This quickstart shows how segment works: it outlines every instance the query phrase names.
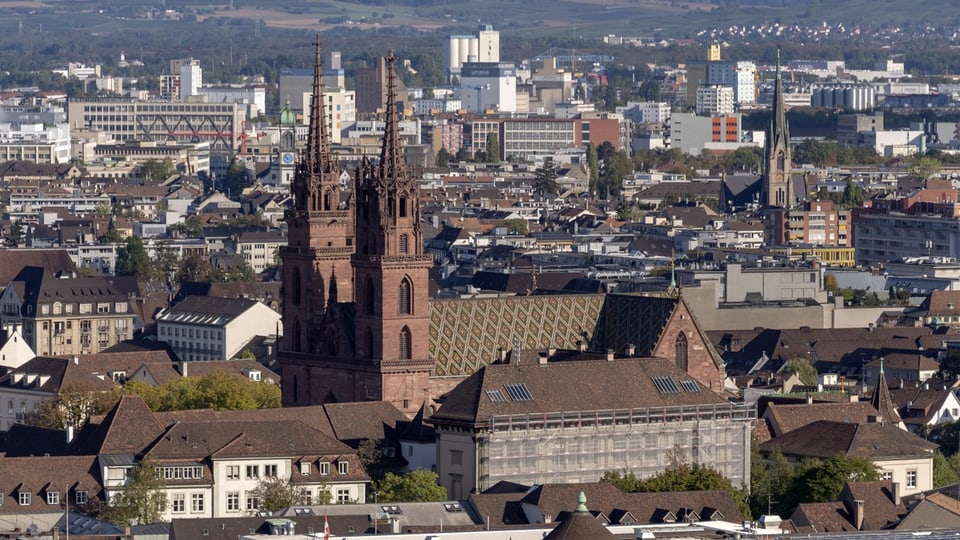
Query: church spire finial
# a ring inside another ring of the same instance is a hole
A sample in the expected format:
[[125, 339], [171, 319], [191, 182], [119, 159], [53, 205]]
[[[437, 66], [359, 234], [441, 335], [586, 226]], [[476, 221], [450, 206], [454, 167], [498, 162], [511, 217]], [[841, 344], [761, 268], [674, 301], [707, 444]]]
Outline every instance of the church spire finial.
[[384, 181], [389, 179], [393, 181], [405, 178], [405, 168], [402, 156], [402, 149], [399, 131], [399, 115], [397, 101], [397, 87], [395, 69], [395, 58], [393, 49], [389, 49], [386, 60], [387, 94], [385, 112], [385, 134], [380, 159], [380, 178]]
[[315, 41], [315, 55], [314, 74], [310, 110], [310, 127], [308, 138], [306, 159], [308, 172], [313, 173], [332, 172], [332, 161], [329, 138], [326, 121], [325, 107], [323, 97], [323, 73], [321, 55], [321, 44], [320, 35], [317, 33]]

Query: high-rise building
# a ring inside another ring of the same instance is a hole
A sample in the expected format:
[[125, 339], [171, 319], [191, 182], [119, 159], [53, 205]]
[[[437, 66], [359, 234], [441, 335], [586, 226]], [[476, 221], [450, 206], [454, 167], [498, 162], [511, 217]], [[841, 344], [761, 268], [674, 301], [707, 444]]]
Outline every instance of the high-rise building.
[[[387, 81], [387, 69], [386, 60], [382, 57], [377, 59], [376, 65], [368, 68], [359, 68], [356, 73], [356, 112], [361, 113], [374, 113], [385, 109], [389, 91]], [[397, 105], [399, 111], [404, 111], [407, 94], [406, 88], [401, 81], [397, 80]]]
[[198, 95], [202, 84], [202, 70], [199, 61], [192, 59], [188, 62], [182, 63], [180, 67], [181, 89], [181, 98]]
[[478, 30], [477, 35], [452, 35], [448, 37], [445, 53], [444, 63], [448, 74], [451, 79], [459, 75], [464, 64], [477, 62], [492, 63], [500, 63], [500, 55], [499, 32], [494, 30], [491, 25], [481, 25]]
[[733, 88], [716, 85], [698, 88], [697, 93], [696, 110], [697, 114], [716, 115], [732, 115], [735, 109], [734, 104], [734, 93]]

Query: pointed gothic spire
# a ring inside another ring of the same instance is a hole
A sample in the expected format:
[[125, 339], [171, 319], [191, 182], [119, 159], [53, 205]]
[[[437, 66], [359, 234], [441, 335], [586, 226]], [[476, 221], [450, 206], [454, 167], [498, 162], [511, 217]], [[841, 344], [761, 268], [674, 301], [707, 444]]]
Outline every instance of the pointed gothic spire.
[[390, 49], [386, 58], [387, 70], [387, 96], [385, 114], [385, 133], [381, 152], [379, 168], [379, 177], [381, 181], [395, 183], [399, 180], [405, 179], [406, 175], [399, 130], [399, 122], [397, 106], [397, 86], [394, 66], [395, 60], [394, 51]]
[[777, 61], [774, 96], [772, 105], [773, 107], [773, 127], [772, 134], [775, 140], [782, 140], [789, 146], [789, 141], [786, 122], [781, 69], [780, 51], [778, 48], [777, 53]]
[[884, 374], [883, 365], [883, 359], [881, 356], [880, 361], [880, 368], [877, 383], [871, 398], [871, 403], [878, 412], [884, 423], [899, 424], [902, 420], [899, 414], [890, 394], [888, 384]]
[[323, 91], [323, 75], [321, 55], [321, 44], [320, 35], [318, 33], [315, 40], [315, 56], [314, 75], [310, 108], [310, 117], [307, 147], [306, 152], [306, 168], [309, 173], [325, 173], [333, 171], [333, 162], [331, 154], [329, 137], [327, 127]]

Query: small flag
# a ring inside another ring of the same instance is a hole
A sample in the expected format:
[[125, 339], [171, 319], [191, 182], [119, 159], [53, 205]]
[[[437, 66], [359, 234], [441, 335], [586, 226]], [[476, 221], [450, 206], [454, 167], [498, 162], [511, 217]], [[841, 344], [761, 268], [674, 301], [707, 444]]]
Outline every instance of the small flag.
[[324, 520], [324, 540], [330, 540], [331, 536], [329, 525], [326, 514], [325, 513]]

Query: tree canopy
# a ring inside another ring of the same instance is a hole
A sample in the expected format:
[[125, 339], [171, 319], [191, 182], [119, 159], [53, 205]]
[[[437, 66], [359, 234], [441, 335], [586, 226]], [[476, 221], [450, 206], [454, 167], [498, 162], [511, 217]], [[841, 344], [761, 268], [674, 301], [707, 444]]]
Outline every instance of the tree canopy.
[[112, 497], [107, 506], [103, 508], [100, 517], [105, 520], [121, 527], [133, 524], [146, 524], [159, 522], [161, 517], [161, 509], [166, 504], [165, 484], [157, 475], [156, 460], [150, 456], [146, 456], [135, 466], [129, 479], [123, 490]]
[[382, 480], [373, 484], [372, 491], [378, 493], [378, 501], [383, 502], [438, 502], [447, 500], [446, 490], [438, 484], [438, 475], [434, 472], [423, 469], [418, 469], [402, 475], [387, 472]]
[[804, 358], [797, 358], [789, 359], [785, 364], [783, 368], [785, 372], [789, 373], [796, 374], [804, 385], [813, 386], [817, 384], [817, 369]]
[[279, 386], [265, 381], [255, 382], [237, 373], [218, 370], [196, 377], [182, 377], [170, 380], [158, 386], [152, 386], [136, 381], [128, 382], [124, 387], [124, 392], [140, 395], [153, 411], [164, 411], [208, 408], [218, 410], [243, 410], [281, 407], [281, 392]]
[[66, 385], [61, 390], [59, 394], [40, 403], [35, 410], [28, 415], [26, 422], [30, 425], [52, 429], [63, 429], [71, 427], [78, 431], [90, 416], [104, 414], [114, 406], [119, 398], [119, 387], [112, 391], [97, 391], [85, 385]]
[[750, 510], [746, 503], [747, 497], [746, 490], [735, 486], [717, 470], [711, 467], [697, 463], [690, 464], [681, 459], [675, 457], [672, 464], [668, 468], [656, 475], [646, 479], [639, 479], [631, 472], [606, 471], [601, 478], [601, 482], [608, 482], [615, 485], [624, 492], [659, 492], [721, 490], [729, 493], [745, 516], [750, 516]]

